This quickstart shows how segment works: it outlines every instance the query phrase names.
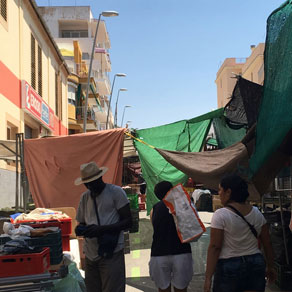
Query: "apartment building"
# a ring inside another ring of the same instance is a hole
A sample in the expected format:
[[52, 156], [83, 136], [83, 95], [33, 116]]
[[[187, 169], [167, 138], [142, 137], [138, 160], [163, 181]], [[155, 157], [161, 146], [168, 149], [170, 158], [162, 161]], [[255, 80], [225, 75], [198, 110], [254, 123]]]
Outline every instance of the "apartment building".
[[[84, 122], [84, 110], [88, 76], [88, 72], [95, 32], [97, 27], [97, 21], [93, 16], [92, 12], [89, 6], [50, 6], [48, 7], [39, 7], [39, 11], [50, 30], [52, 35], [60, 50], [69, 68], [71, 73], [68, 80], [68, 100], [69, 122], [69, 133], [71, 134], [85, 131], [83, 128]], [[105, 23], [102, 19], [99, 24], [97, 37], [93, 59], [89, 90], [87, 114], [86, 131], [101, 130], [105, 129], [108, 109], [108, 98], [111, 90], [109, 76], [111, 69], [111, 64], [109, 56], [110, 42]], [[113, 128], [113, 117], [110, 110], [109, 121], [109, 128]]]
[[[0, 0], [0, 38], [1, 42], [0, 51], [0, 127], [0, 140], [16, 140], [16, 133], [24, 133], [24, 138], [36, 138], [49, 135], [66, 135], [68, 131], [67, 78], [70, 72], [57, 46], [44, 23], [39, 15], [35, 1], [31, 0], [22, 1]], [[0, 160], [0, 186], [3, 194], [7, 195], [0, 206], [7, 203], [9, 205], [9, 198], [15, 198], [13, 188], [15, 184], [15, 162], [7, 160]]]
[[228, 102], [232, 94], [236, 81], [235, 75], [240, 75], [244, 78], [251, 81], [262, 85], [264, 80], [264, 52], [265, 44], [261, 43], [256, 46], [254, 45], [251, 46], [251, 53], [249, 57], [245, 58], [226, 58], [217, 73], [215, 82], [217, 86], [217, 104], [218, 108], [224, 107]]

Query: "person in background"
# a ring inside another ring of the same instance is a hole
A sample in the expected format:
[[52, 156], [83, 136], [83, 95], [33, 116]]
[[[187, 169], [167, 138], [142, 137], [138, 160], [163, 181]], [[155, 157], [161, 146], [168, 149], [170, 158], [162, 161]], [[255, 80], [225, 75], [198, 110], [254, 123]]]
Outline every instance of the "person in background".
[[[269, 235], [269, 230], [264, 217], [258, 209], [249, 205], [246, 201], [249, 195], [247, 183], [236, 174], [226, 176], [222, 179], [219, 185], [219, 194], [221, 202], [224, 207], [215, 211], [211, 221], [211, 234], [207, 257], [207, 264], [205, 276], [204, 292], [211, 292], [211, 287], [212, 277], [214, 273], [213, 288], [213, 292], [238, 292], [265, 291], [265, 275], [272, 282], [275, 278], [275, 271], [273, 267], [273, 253]], [[259, 242], [263, 247], [265, 254], [266, 262], [259, 248]]]
[[175, 292], [186, 292], [193, 275], [193, 265], [191, 247], [189, 243], [181, 243], [177, 233], [175, 223], [172, 215], [170, 214], [168, 209], [162, 200], [168, 191], [172, 188], [172, 184], [167, 181], [162, 181], [155, 186], [154, 191], [155, 195], [161, 201], [154, 205], [151, 211], [150, 216], [154, 231], [153, 236], [153, 240], [151, 248], [151, 258], [149, 264], [149, 270], [151, 279], [152, 279], [157, 287], [159, 292], [171, 292], [171, 286], [173, 286]]
[[75, 180], [75, 185], [84, 184], [88, 190], [82, 194], [77, 212], [76, 220], [79, 222], [75, 230], [77, 236], [83, 236], [85, 239], [84, 245], [85, 259], [85, 281], [87, 292], [125, 292], [125, 273], [124, 244], [124, 235], [123, 231], [131, 227], [132, 222], [129, 204], [126, 194], [122, 188], [112, 184], [104, 183], [102, 176], [109, 170], [105, 167], [99, 168], [95, 162], [80, 165], [81, 177]]

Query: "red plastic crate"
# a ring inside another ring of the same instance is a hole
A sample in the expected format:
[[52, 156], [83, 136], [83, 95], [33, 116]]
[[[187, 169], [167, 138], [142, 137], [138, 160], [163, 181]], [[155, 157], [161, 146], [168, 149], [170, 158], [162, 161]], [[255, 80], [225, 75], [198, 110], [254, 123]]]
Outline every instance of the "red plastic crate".
[[145, 203], [139, 203], [139, 210], [145, 210], [146, 208], [146, 207]]
[[70, 236], [68, 235], [64, 236], [62, 236], [62, 247], [63, 251], [70, 251]]
[[[64, 219], [54, 220], [40, 220], [36, 221], [28, 220], [19, 221], [15, 224], [22, 224], [29, 225], [34, 228], [38, 228], [55, 227], [59, 227], [61, 230], [62, 236], [67, 235], [71, 235], [72, 231], [72, 219], [70, 218], [62, 218]], [[14, 223], [12, 218], [10, 222]]]
[[0, 277], [8, 277], [28, 275], [35, 274], [39, 274], [43, 273], [48, 270], [50, 263], [50, 249], [45, 247], [41, 253], [26, 254], [10, 255], [0, 256]]

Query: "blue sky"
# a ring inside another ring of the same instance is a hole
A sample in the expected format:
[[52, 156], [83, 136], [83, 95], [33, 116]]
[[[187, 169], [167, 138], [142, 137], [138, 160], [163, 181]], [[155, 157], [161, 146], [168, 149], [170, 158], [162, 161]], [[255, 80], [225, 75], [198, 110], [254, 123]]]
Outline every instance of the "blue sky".
[[120, 124], [124, 105], [132, 105], [125, 112], [124, 122], [131, 120], [130, 127], [141, 129], [157, 126], [195, 117], [217, 108], [217, 97], [215, 81], [217, 72], [224, 59], [230, 57], [244, 58], [250, 56], [250, 45], [265, 42], [266, 30], [266, 21], [271, 12], [285, 2], [284, 0], [224, 0], [218, 1], [210, 0], [99, 0], [36, 0], [39, 6], [75, 5], [80, 6], [90, 5], [95, 19], [101, 11], [114, 10], [119, 12], [119, 16], [105, 19], [111, 42], [110, 56], [112, 63], [111, 82], [115, 73], [127, 73], [127, 78], [116, 78], [113, 94], [112, 105], [113, 110], [119, 88], [127, 88], [128, 92], [120, 92], [118, 110], [118, 124]]

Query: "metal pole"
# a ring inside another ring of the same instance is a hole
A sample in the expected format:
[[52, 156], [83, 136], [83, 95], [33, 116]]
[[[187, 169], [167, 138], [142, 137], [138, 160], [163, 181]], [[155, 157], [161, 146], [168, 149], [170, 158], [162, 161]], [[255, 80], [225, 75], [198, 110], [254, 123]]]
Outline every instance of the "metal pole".
[[285, 228], [285, 223], [283, 215], [282, 201], [282, 197], [281, 192], [278, 192], [279, 196], [280, 212], [281, 220], [282, 230], [284, 245], [285, 256], [286, 260], [286, 264], [289, 265], [289, 257], [288, 253], [287, 242]]
[[87, 119], [87, 114], [88, 100], [89, 88], [90, 82], [90, 78], [92, 67], [93, 60], [94, 56], [95, 46], [98, 30], [101, 17], [102, 14], [99, 14], [98, 22], [97, 23], [97, 27], [95, 33], [92, 49], [88, 74], [87, 87], [86, 91], [86, 95], [84, 111], [83, 131], [85, 133], [86, 133]]
[[106, 124], [106, 129], [108, 129], [108, 125], [109, 115], [111, 103], [113, 90], [116, 76], [116, 75], [115, 73], [112, 86], [111, 91], [109, 102], [108, 107], [107, 117]]
[[117, 98], [115, 106], [115, 114], [114, 118], [115, 128], [117, 128], [117, 109], [118, 101], [119, 97], [120, 89], [119, 89]]
[[19, 161], [18, 159], [19, 151], [18, 153], [19, 141], [19, 137], [17, 133], [16, 138], [16, 183], [15, 188], [16, 186], [15, 193], [15, 211], [18, 212], [19, 208], [19, 183], [18, 185], [19, 180], [18, 165]]
[[123, 123], [124, 117], [126, 107], [125, 105], [123, 112], [121, 123], [121, 127], [123, 127]]

